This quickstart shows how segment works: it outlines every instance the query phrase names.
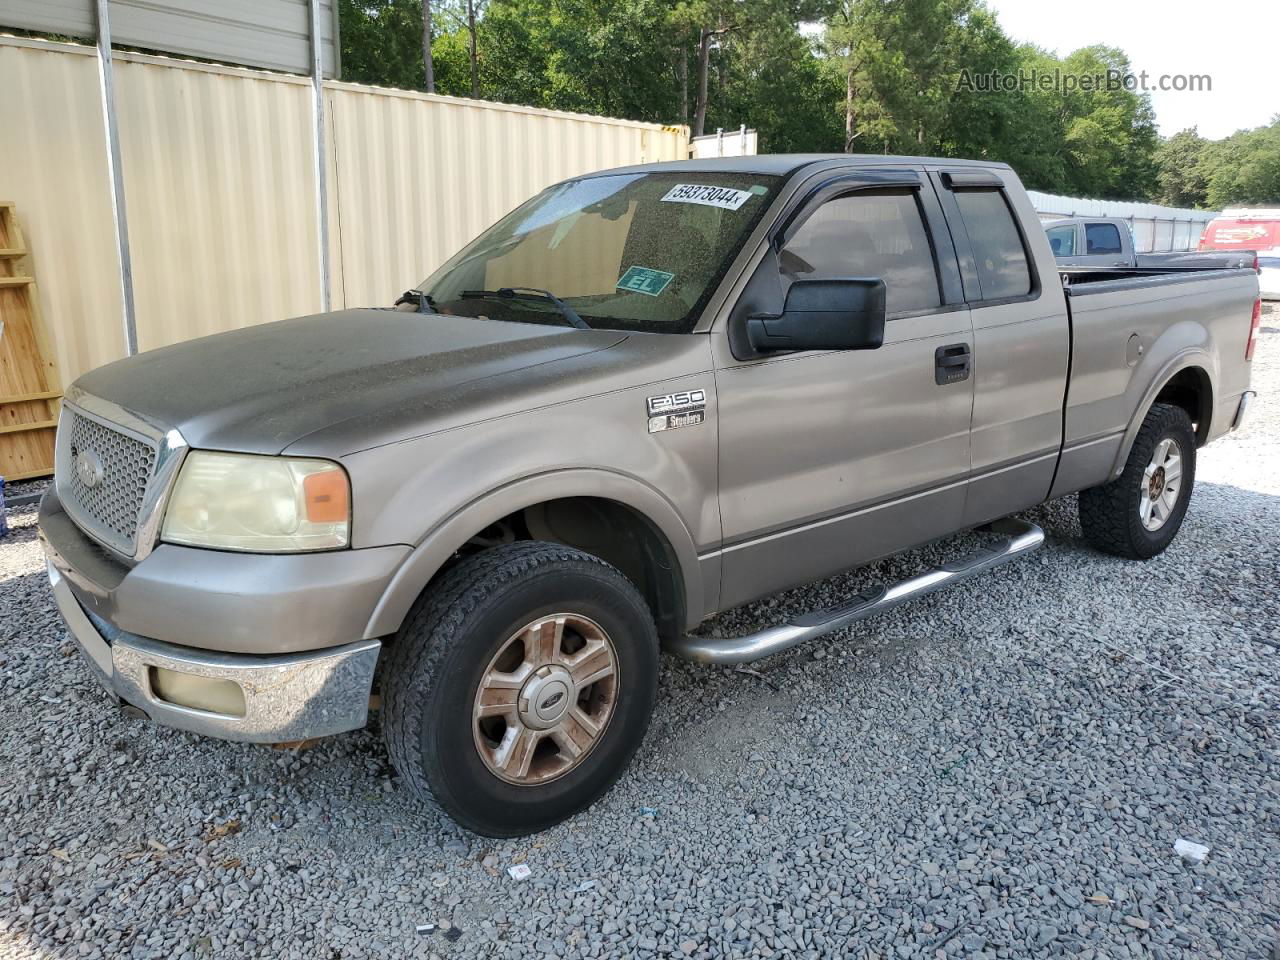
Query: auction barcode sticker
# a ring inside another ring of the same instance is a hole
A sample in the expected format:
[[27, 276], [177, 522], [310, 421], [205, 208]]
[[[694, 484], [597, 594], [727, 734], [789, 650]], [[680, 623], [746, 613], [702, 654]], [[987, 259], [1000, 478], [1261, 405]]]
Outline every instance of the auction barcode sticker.
[[733, 210], [739, 209], [753, 194], [749, 191], [702, 184], [677, 184], [661, 198], [663, 202], [677, 202], [698, 204]]

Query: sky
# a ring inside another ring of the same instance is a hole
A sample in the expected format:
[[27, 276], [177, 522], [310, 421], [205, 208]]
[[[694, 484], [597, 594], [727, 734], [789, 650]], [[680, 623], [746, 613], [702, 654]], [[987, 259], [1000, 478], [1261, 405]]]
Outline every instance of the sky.
[[1127, 53], [1136, 73], [1146, 69], [1153, 85], [1163, 75], [1209, 75], [1211, 91], [1150, 91], [1157, 121], [1163, 137], [1195, 125], [1202, 136], [1216, 140], [1240, 129], [1267, 125], [1280, 110], [1280, 0], [1067, 0], [986, 0], [1007, 34], [1017, 42], [1028, 42], [1063, 55], [1081, 47], [1099, 43], [1119, 47]]

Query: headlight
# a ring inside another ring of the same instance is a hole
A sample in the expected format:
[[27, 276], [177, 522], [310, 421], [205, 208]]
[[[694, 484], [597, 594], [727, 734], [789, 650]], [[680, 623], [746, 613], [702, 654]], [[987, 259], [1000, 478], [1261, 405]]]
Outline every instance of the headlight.
[[161, 537], [166, 542], [224, 549], [263, 552], [297, 552], [345, 547], [349, 543], [350, 491], [348, 478], [342, 467], [331, 461], [196, 451], [186, 456], [166, 511]]

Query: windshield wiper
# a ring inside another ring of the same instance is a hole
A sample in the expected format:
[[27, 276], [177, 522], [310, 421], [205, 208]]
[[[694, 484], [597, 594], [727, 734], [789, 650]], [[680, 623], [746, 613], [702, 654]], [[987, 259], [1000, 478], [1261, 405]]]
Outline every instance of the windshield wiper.
[[395, 302], [395, 307], [408, 302], [416, 305], [420, 313], [437, 313], [436, 304], [430, 294], [415, 288], [405, 292]]
[[497, 290], [466, 290], [461, 293], [462, 299], [480, 298], [515, 299], [520, 298], [541, 300], [549, 302], [556, 307], [571, 326], [581, 329], [591, 329], [589, 325], [565, 302], [546, 289], [520, 286], [522, 287], [504, 287]]

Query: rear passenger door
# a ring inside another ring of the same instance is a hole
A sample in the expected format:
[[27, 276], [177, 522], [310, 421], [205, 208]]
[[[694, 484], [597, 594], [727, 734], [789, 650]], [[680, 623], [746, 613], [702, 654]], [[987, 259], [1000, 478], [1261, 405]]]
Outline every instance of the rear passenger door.
[[[1011, 170], [936, 167], [930, 172], [951, 229], [971, 316], [974, 340], [974, 400], [971, 442], [972, 469], [964, 513], [965, 525], [977, 524], [1021, 510], [1047, 498], [1055, 472], [1062, 439], [1062, 418], [1070, 345], [1066, 304], [1049, 244], [1028, 199]], [[1033, 235], [1022, 228], [1024, 224], [1037, 225]]]
[[[972, 380], [969, 369], [972, 341], [954, 254], [936, 196], [922, 169], [860, 169], [802, 190], [797, 207], [776, 225], [765, 256], [714, 339], [720, 448], [720, 505], [724, 537], [722, 607], [730, 607], [792, 584], [808, 581], [949, 533], [960, 526], [968, 469]], [[798, 279], [878, 277], [885, 281], [888, 317], [883, 345], [877, 349], [773, 353], [757, 356], [735, 355], [731, 331], [753, 312], [778, 312], [788, 287]]]

